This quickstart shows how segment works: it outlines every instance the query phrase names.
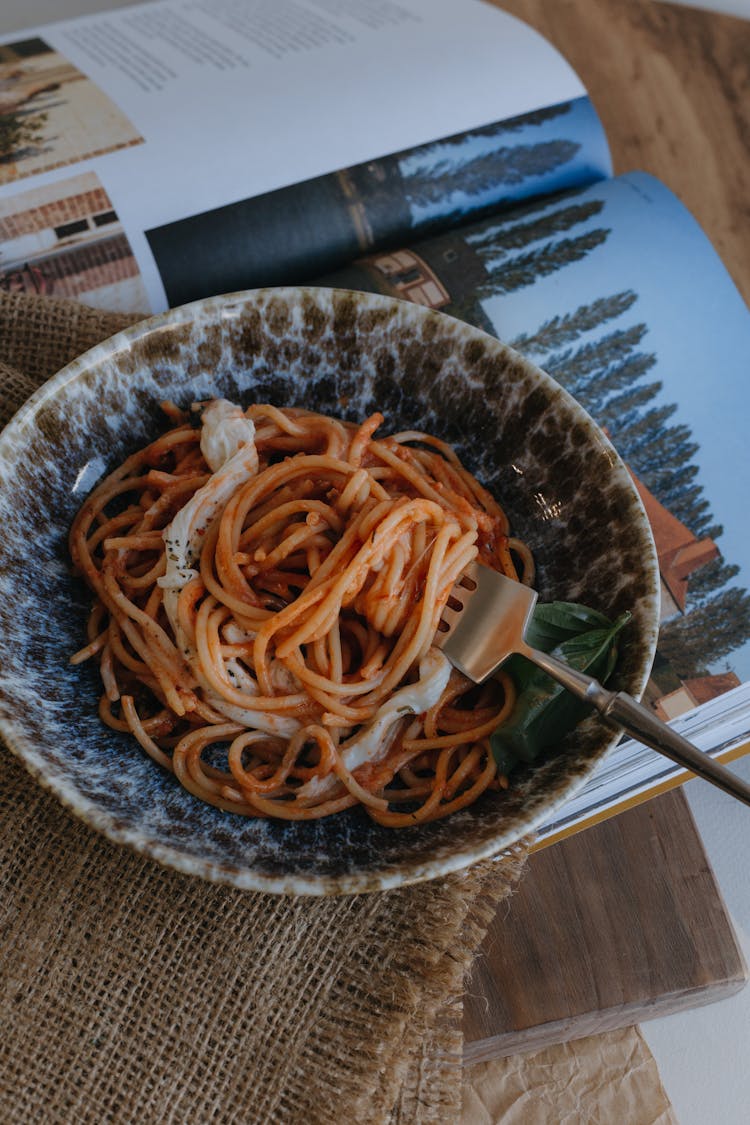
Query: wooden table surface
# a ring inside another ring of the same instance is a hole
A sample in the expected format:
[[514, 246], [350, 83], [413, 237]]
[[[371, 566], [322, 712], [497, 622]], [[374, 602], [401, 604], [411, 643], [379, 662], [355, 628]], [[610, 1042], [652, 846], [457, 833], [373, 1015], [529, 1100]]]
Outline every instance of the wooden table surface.
[[750, 21], [651, 0], [489, 0], [498, 7], [527, 21], [560, 50], [580, 77], [602, 121], [612, 152], [615, 174], [639, 169], [654, 174], [682, 200], [707, 233], [746, 300], [750, 305]]

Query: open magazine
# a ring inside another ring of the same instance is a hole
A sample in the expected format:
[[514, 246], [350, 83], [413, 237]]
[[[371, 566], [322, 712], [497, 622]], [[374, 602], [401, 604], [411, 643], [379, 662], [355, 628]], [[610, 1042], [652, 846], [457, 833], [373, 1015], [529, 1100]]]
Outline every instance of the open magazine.
[[[606, 430], [634, 476], [654, 531], [662, 578], [662, 625], [658, 655], [646, 697], [652, 707], [698, 745], [725, 760], [750, 749], [750, 535], [742, 515], [750, 481], [743, 429], [750, 398], [744, 367], [750, 350], [750, 315], [716, 254], [691, 216], [660, 182], [638, 172], [613, 178], [604, 131], [579, 79], [552, 46], [520, 21], [478, 0], [159, 0], [52, 25], [0, 41], [0, 286], [7, 290], [70, 296], [95, 306], [147, 314], [211, 294], [277, 284], [313, 283], [376, 291], [436, 308], [498, 336], [552, 374]], [[625, 741], [541, 835], [549, 841], [686, 778], [686, 772], [633, 741]]]

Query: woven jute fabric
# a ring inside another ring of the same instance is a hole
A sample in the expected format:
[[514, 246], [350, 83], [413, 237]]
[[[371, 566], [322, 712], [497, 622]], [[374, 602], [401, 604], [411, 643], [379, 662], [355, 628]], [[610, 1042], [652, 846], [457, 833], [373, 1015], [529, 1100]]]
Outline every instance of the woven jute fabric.
[[[299, 899], [241, 892], [177, 874], [105, 841], [62, 809], [2, 747], [0, 759], [0, 1119], [6, 1125], [42, 1121], [47, 1125], [255, 1123], [382, 1122], [416, 1125], [457, 1121], [460, 1111], [461, 994], [463, 977], [497, 902], [509, 894], [525, 861], [525, 846], [456, 876], [380, 894], [330, 899]], [[74, 356], [134, 320], [50, 298], [0, 295], [0, 423], [5, 422], [35, 388]]]

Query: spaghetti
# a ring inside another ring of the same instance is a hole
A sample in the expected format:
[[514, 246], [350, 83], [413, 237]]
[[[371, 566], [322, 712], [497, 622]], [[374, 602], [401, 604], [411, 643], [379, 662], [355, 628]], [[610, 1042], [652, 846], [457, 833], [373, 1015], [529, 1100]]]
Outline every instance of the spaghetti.
[[72, 657], [74, 663], [97, 657], [103, 686], [99, 715], [108, 726], [131, 734], [156, 763], [173, 772], [187, 791], [219, 808], [248, 816], [312, 820], [359, 804], [379, 823], [396, 828], [436, 819], [472, 803], [484, 790], [508, 785], [497, 773], [488, 738], [514, 707], [514, 684], [503, 671], [481, 688], [469, 683], [432, 643], [453, 584], [472, 558], [529, 583], [534, 569], [527, 547], [511, 537], [504, 512], [440, 439], [415, 431], [375, 438], [383, 417], [376, 413], [359, 426], [304, 410], [255, 405], [246, 410], [216, 399], [186, 412], [164, 403], [172, 427], [106, 478], [84, 503], [71, 528], [70, 549], [75, 567], [95, 593], [86, 646]]

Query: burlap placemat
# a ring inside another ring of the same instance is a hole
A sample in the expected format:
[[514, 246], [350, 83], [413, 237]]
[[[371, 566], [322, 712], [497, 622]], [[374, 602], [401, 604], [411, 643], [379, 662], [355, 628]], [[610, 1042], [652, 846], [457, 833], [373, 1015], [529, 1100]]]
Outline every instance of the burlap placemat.
[[[460, 1002], [463, 975], [495, 904], [509, 894], [523, 864], [525, 847], [461, 875], [383, 894], [328, 900], [294, 899], [239, 892], [179, 875], [109, 844], [64, 812], [2, 747], [0, 754], [0, 1015], [4, 1030], [0, 1045], [0, 1117], [4, 1123], [174, 1123], [349, 1122], [450, 1123], [460, 1114]], [[76, 355], [133, 320], [53, 299], [0, 294], [0, 423], [5, 421], [38, 384]]]

